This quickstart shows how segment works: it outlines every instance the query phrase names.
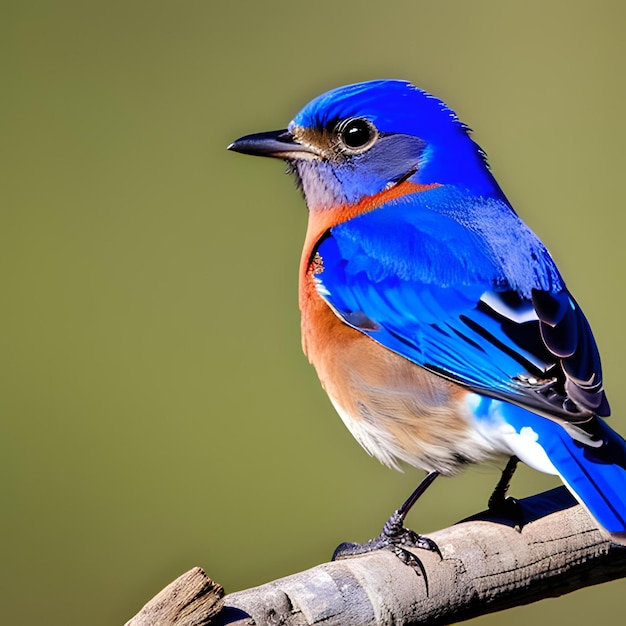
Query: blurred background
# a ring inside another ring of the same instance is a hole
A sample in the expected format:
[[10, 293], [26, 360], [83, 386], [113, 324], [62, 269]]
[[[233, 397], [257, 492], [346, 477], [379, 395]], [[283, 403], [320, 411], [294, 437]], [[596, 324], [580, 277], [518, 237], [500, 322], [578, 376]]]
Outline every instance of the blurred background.
[[[338, 542], [372, 537], [423, 475], [415, 469], [399, 474], [380, 466], [360, 449], [332, 409], [300, 349], [297, 269], [307, 210], [281, 163], [228, 153], [225, 145], [242, 134], [284, 127], [308, 99], [341, 84], [382, 77], [406, 78], [445, 99], [472, 128], [516, 209], [548, 245], [591, 322], [603, 355], [614, 427], [626, 434], [626, 399], [619, 394], [626, 340], [623, 332], [624, 200], [626, 5], [618, 1], [402, 1], [230, 2], [139, 0], [27, 2], [4, 0], [0, 9], [1, 145], [2, 388], [0, 461], [2, 541], [0, 623], [121, 625], [163, 586], [196, 564], [232, 592], [327, 561]], [[623, 625], [623, 580], [475, 620], [482, 626], [548, 623], [549, 618], [576, 625], [595, 619], [600, 606], [604, 626]], [[499, 471], [478, 467], [434, 486], [410, 515], [410, 525], [427, 533], [483, 508]], [[525, 469], [515, 479], [512, 492], [520, 497], [555, 486], [556, 480]]]

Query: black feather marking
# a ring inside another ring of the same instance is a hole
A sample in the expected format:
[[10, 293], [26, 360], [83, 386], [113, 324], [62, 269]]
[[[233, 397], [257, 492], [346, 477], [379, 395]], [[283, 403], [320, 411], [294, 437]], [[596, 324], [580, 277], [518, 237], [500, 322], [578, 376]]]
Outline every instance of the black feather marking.
[[582, 411], [589, 411], [604, 417], [610, 415], [610, 408], [602, 386], [602, 371], [599, 353], [589, 324], [582, 311], [569, 293], [565, 290], [556, 293], [533, 290], [532, 301], [540, 321], [541, 335], [546, 346], [559, 360], [560, 368], [564, 377], [564, 392]]

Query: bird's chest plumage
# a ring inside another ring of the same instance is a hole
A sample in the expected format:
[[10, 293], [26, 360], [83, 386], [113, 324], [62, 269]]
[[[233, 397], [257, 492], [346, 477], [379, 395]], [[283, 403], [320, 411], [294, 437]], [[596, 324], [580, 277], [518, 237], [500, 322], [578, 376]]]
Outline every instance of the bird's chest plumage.
[[327, 304], [316, 289], [316, 276], [323, 272], [323, 259], [310, 253], [314, 246], [306, 246], [303, 256], [300, 279], [300, 300], [303, 347], [333, 405], [352, 434], [367, 451], [388, 466], [397, 467], [400, 461], [429, 470], [436, 470], [444, 474], [453, 474], [465, 464], [484, 460], [494, 452], [473, 426], [473, 419], [465, 401], [466, 391], [450, 381], [431, 373], [381, 345], [371, 338], [345, 323]]

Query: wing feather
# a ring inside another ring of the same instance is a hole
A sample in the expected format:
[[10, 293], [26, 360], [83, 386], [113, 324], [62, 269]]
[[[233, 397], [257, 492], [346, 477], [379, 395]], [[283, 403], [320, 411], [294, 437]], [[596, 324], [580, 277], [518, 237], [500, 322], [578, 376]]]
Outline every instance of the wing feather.
[[[593, 413], [605, 416], [610, 412], [603, 390], [599, 353], [586, 318], [563, 284], [553, 262], [538, 238], [519, 247], [523, 252], [534, 244], [533, 253], [554, 277], [546, 290], [545, 271], [535, 269], [527, 277], [508, 277], [494, 251], [498, 247], [486, 245], [480, 232], [471, 230], [449, 216], [424, 212], [416, 219], [398, 219], [406, 214], [406, 207], [385, 207], [331, 228], [314, 249], [321, 259], [321, 270], [315, 275], [319, 294], [345, 322], [390, 349], [428, 369], [478, 391], [570, 421], [582, 421]], [[526, 267], [526, 261], [507, 258], [508, 267]]]

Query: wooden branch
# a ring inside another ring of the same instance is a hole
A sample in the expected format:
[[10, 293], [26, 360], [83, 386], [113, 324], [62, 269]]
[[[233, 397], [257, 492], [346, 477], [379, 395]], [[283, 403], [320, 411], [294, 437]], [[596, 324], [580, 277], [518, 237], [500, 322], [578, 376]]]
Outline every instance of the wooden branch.
[[[223, 606], [217, 614], [210, 616], [196, 597], [197, 608], [207, 621], [202, 621], [189, 612], [173, 621], [150, 616], [147, 621], [135, 621], [156, 599], [150, 602], [127, 626], [137, 626], [141, 624], [189, 626], [202, 624], [240, 626], [292, 625], [361, 626], [392, 624], [449, 624], [549, 597], [559, 596], [577, 589], [626, 576], [626, 548], [612, 544], [584, 509], [575, 503], [563, 487], [519, 501], [525, 522], [520, 530], [511, 519], [494, 517], [488, 511], [428, 536], [439, 545], [443, 559], [434, 553], [419, 550], [415, 552], [423, 563], [426, 575], [422, 575], [386, 550], [320, 565], [309, 570], [253, 588], [229, 594], [223, 598]], [[157, 597], [160, 604], [167, 604], [167, 587]], [[171, 599], [180, 605], [180, 586]], [[203, 572], [196, 567], [195, 576], [202, 580]]]
[[222, 587], [208, 578], [201, 568], [196, 567], [182, 575], [166, 587], [147, 603], [137, 615], [127, 622], [124, 626], [168, 626], [172, 625], [181, 626], [201, 626], [210, 624], [212, 618], [219, 614], [224, 605], [223, 599], [224, 591]]

